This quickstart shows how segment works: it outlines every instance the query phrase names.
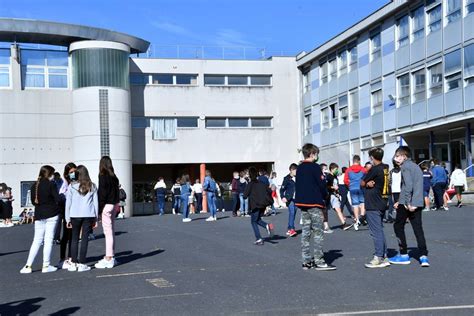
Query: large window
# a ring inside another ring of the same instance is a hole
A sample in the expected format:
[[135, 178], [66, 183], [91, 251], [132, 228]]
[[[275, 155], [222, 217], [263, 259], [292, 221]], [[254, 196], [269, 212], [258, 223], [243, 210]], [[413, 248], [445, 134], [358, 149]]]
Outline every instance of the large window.
[[153, 74], [152, 77], [152, 83], [158, 85], [173, 85], [173, 75], [171, 74]]
[[474, 44], [470, 44], [464, 48], [464, 78], [466, 79], [466, 83], [469, 84], [473, 83], [474, 75]]
[[228, 123], [229, 127], [249, 127], [249, 119], [248, 117], [246, 118], [228, 118]]
[[403, 106], [411, 104], [410, 103], [410, 74], [406, 74], [399, 77], [398, 78], [398, 105], [399, 107]]
[[349, 99], [350, 113], [351, 121], [358, 120], [359, 118], [359, 101], [358, 90], [354, 90], [349, 92]]
[[414, 41], [424, 36], [425, 20], [425, 15], [424, 6], [420, 7], [414, 11], [413, 12], [413, 28], [412, 32]]
[[130, 76], [130, 84], [133, 85], [145, 85], [149, 84], [149, 76], [148, 74], [138, 73], [131, 73]]
[[440, 30], [441, 28], [442, 11], [442, 7], [443, 6], [439, 5], [429, 11], [428, 12], [428, 29], [430, 33], [433, 32]]
[[337, 60], [335, 57], [329, 61], [330, 80], [331, 81], [336, 79], [337, 77]]
[[[225, 86], [223, 85], [232, 86], [243, 86], [264, 87], [272, 85], [272, 75], [209, 75], [205, 74], [204, 77], [204, 84], [210, 86]], [[197, 83], [196, 79], [191, 78], [186, 80]], [[186, 79], [184, 77], [181, 81]]]
[[177, 127], [180, 128], [197, 128], [198, 126], [198, 117], [178, 117], [177, 120]]
[[413, 78], [414, 87], [413, 88], [413, 102], [417, 102], [420, 101], [425, 100], [426, 96], [426, 80], [425, 69], [422, 69], [417, 71], [412, 74]]
[[371, 88], [371, 96], [372, 114], [374, 114], [382, 112], [383, 108], [383, 99], [382, 95], [381, 82], [378, 83], [374, 84], [373, 84]]
[[250, 76], [250, 83], [251, 85], [262, 86], [270, 86], [271, 84], [271, 76], [265, 75], [256, 75], [254, 76]]
[[330, 127], [330, 111], [329, 107], [326, 107], [321, 110], [321, 121], [322, 129], [329, 129]]
[[22, 84], [23, 88], [68, 88], [68, 53], [64, 51], [53, 51], [31, 50], [22, 50], [21, 52]]
[[466, 14], [469, 14], [474, 13], [474, 0], [467, 0], [466, 3]]
[[305, 113], [304, 118], [304, 136], [311, 134], [311, 112], [307, 113]]
[[371, 54], [371, 61], [375, 60], [381, 57], [381, 35], [379, 31], [373, 31], [375, 32], [371, 32], [370, 42]]
[[268, 117], [255, 117], [257, 118], [249, 117], [229, 117], [231, 118], [220, 117], [218, 118], [210, 117], [206, 119], [205, 124], [206, 128], [272, 128], [272, 118]]
[[328, 81], [328, 63], [326, 62], [322, 62], [324, 63], [320, 63], [320, 75], [322, 84], [327, 83]]
[[341, 51], [340, 50], [338, 58], [339, 62], [339, 74], [342, 75], [347, 73], [347, 52], [345, 49]]
[[8, 49], [0, 49], [0, 87], [9, 87], [10, 85], [10, 50]]
[[204, 75], [204, 84], [207, 85], [225, 85], [225, 76], [223, 75]]
[[357, 61], [358, 57], [357, 48], [357, 42], [352, 42], [354, 43], [350, 43], [348, 47], [349, 55], [349, 65], [350, 71], [353, 71], [357, 69]]
[[349, 119], [348, 98], [347, 95], [342, 95], [344, 96], [340, 96], [338, 101], [339, 109], [339, 124], [341, 125], [346, 123], [350, 120]]
[[446, 92], [456, 89], [461, 87], [461, 48], [450, 53], [445, 55], [445, 70]]
[[431, 97], [439, 94], [442, 93], [443, 87], [442, 63], [438, 63], [428, 68], [429, 78], [429, 97]]
[[232, 75], [234, 76], [228, 76], [228, 85], [248, 85], [248, 76], [236, 76]]
[[176, 134], [177, 122], [176, 118], [155, 118], [150, 120], [150, 126], [152, 130], [152, 139], [157, 140], [172, 140], [176, 139]]
[[398, 36], [397, 43], [399, 48], [405, 46], [409, 43], [409, 19], [408, 15], [406, 15], [401, 18], [397, 20], [397, 24]]
[[462, 4], [461, 6], [462, 0], [447, 0], [446, 16], [447, 22], [448, 24], [457, 20], [461, 17], [462, 13], [461, 12]]
[[191, 74], [176, 74], [175, 76], [175, 80], [177, 85], [197, 85], [197, 75]]

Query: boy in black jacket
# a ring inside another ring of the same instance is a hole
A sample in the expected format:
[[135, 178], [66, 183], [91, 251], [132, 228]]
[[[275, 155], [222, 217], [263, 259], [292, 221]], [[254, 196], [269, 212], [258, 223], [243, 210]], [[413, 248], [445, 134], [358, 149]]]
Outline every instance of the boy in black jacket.
[[[325, 179], [320, 166], [315, 162], [318, 160], [319, 148], [312, 144], [305, 144], [302, 148], [304, 159], [297, 169], [296, 178], [296, 182], [295, 205], [301, 210], [303, 223], [302, 230], [302, 256], [303, 262], [302, 266], [305, 270], [314, 268], [322, 271], [335, 270], [336, 267], [326, 263], [324, 260], [322, 245], [324, 237], [323, 228], [323, 223], [324, 219], [323, 212], [325, 208], [325, 200], [328, 194]], [[312, 232], [314, 241], [314, 257], [311, 255], [310, 242]]]
[[294, 224], [296, 215], [296, 210], [294, 202], [295, 194], [295, 183], [297, 168], [298, 166], [293, 162], [289, 167], [289, 173], [284, 179], [280, 189], [280, 195], [282, 198], [282, 202], [287, 204], [288, 209], [289, 213], [288, 226], [288, 230], [286, 234], [287, 236], [294, 237], [297, 235]]

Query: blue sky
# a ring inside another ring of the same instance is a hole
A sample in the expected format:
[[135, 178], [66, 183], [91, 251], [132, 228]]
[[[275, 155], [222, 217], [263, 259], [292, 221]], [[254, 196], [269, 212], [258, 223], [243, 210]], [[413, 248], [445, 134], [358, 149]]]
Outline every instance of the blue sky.
[[144, 38], [157, 47], [167, 45], [239, 46], [264, 48], [269, 52], [282, 52], [286, 55], [294, 55], [303, 50], [309, 51], [321, 44], [390, 1], [388, 0], [175, 0], [135, 0], [122, 1], [100, 0], [75, 1], [57, 0], [46, 1], [20, 0], [0, 0], [0, 17], [10, 17], [49, 20], [94, 26], [122, 32]]

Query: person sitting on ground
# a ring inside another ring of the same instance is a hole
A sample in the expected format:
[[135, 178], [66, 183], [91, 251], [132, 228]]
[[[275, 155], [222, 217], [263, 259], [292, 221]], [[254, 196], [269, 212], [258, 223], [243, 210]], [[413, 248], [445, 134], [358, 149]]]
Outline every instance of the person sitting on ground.
[[455, 170], [451, 173], [449, 188], [455, 190], [457, 199], [457, 207], [460, 208], [463, 206], [462, 201], [462, 193], [468, 188], [466, 175], [462, 169], [461, 168], [459, 164], [455, 165]]

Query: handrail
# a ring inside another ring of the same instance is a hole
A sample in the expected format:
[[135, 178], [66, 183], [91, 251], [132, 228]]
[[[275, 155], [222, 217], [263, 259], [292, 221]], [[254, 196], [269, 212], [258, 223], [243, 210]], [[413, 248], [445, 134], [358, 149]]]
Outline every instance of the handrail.
[[419, 166], [425, 162], [429, 162], [432, 160], [426, 159], [424, 160], [419, 163], [418, 162], [418, 166]]
[[473, 167], [474, 167], [474, 164], [471, 164], [471, 165], [464, 169], [463, 170], [464, 173], [466, 173], [466, 171]]

